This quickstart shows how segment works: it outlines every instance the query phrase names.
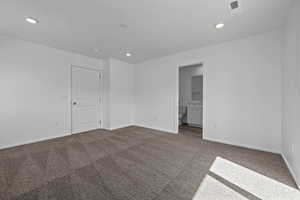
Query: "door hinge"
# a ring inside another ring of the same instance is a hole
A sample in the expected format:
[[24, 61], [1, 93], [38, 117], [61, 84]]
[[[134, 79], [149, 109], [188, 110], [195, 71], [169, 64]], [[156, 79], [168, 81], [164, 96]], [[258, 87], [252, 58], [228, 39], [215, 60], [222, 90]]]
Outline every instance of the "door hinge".
[[100, 80], [102, 77], [100, 72], [99, 77]]
[[99, 123], [101, 129], [101, 127], [102, 121], [100, 119]]

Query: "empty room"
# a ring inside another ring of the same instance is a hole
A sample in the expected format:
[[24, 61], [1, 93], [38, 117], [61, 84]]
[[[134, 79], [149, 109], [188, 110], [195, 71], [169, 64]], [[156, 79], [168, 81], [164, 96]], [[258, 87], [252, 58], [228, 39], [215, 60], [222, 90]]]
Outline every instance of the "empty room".
[[260, 200], [300, 200], [300, 26], [300, 0], [89, 0], [82, 1], [66, 0], [0, 0], [0, 200]]

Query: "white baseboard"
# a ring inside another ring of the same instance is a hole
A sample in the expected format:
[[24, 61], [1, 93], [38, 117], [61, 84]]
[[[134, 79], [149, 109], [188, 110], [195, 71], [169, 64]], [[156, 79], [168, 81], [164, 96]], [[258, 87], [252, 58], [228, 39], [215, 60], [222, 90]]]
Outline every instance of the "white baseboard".
[[[72, 135], [72, 133], [63, 133], [64, 134], [56, 135], [49, 137], [39, 138], [28, 141], [27, 141], [16, 143], [0, 146], [0, 150], [2, 150], [6, 149], [20, 146], [34, 143], [41, 142], [48, 140], [55, 139], [67, 136]], [[129, 124], [127, 125], [116, 127], [109, 129], [105, 128], [101, 128], [101, 129], [110, 130], [114, 130], [131, 126], [135, 126], [133, 124]], [[78, 134], [86, 132], [89, 132], [87, 131], [82, 131], [84, 132], [73, 133], [74, 134]], [[92, 131], [94, 130], [90, 130], [88, 131]], [[96, 128], [95, 130], [97, 130]]]
[[300, 191], [300, 184], [297, 179], [293, 169], [292, 168], [284, 154], [283, 153], [281, 154], [290, 172], [294, 180], [295, 181], [298, 188]]
[[259, 147], [257, 146], [253, 146], [245, 144], [238, 143], [232, 142], [221, 140], [214, 139], [205, 137], [205, 134], [203, 134], [203, 139], [208, 141], [215, 142], [219, 143], [226, 144], [239, 147], [255, 150], [260, 151], [272, 153], [277, 154], [281, 154], [281, 152], [277, 150], [272, 150], [264, 148]]
[[25, 145], [34, 143], [41, 142], [48, 140], [55, 139], [71, 135], [71, 133], [65, 133], [67, 134], [60, 135], [44, 138], [39, 138], [35, 140], [33, 140], [17, 143], [7, 145], [3, 146], [0, 146], [0, 150], [8, 149], [11, 148]]
[[136, 126], [134, 124], [130, 123], [131, 124], [121, 125], [113, 127], [110, 127], [109, 131], [110, 130], [115, 130], [128, 127], [132, 126]]
[[178, 134], [178, 132], [176, 132], [173, 130], [158, 128], [160, 127], [149, 126], [141, 124], [136, 124], [133, 126], [137, 126], [146, 128], [155, 130], [169, 133], [174, 134]]

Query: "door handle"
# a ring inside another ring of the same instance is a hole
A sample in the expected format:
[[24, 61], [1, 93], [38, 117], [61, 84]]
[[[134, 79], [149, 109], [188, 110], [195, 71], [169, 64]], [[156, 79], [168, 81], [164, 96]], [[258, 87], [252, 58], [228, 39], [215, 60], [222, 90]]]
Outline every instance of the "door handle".
[[73, 102], [73, 104], [72, 102], [73, 106], [77, 105], [77, 102]]

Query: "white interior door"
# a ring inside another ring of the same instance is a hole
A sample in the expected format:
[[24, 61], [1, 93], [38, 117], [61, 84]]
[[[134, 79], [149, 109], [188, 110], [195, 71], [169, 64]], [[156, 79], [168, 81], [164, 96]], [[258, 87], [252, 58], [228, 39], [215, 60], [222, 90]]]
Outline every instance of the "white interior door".
[[101, 72], [95, 70], [77, 67], [72, 67], [72, 73], [71, 77], [72, 81], [71, 92], [72, 99], [71, 103], [72, 111], [71, 121], [72, 133], [77, 133], [95, 129], [101, 128], [101, 93], [102, 95], [101, 88]]

